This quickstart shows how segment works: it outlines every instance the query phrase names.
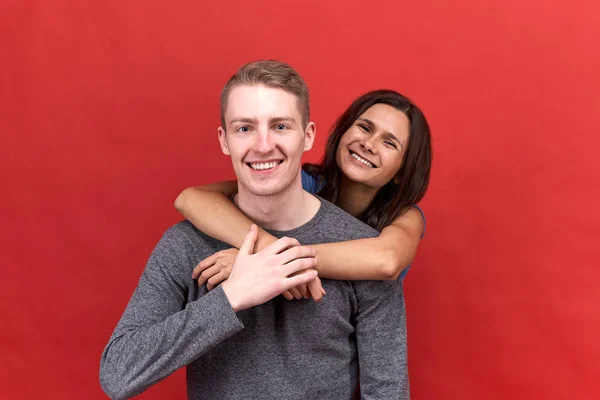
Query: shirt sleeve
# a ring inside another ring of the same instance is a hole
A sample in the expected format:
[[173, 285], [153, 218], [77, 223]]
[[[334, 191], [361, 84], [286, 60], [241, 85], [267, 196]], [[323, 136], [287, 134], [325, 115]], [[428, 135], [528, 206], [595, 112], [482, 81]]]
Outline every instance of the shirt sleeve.
[[192, 282], [191, 277], [185, 278], [187, 269], [183, 267], [189, 262], [182, 254], [181, 237], [178, 241], [172, 227], [163, 237], [154, 250], [127, 307], [102, 354], [100, 366], [100, 382], [107, 395], [114, 399], [123, 399], [135, 396], [180, 368], [188, 364], [225, 339], [244, 328], [231, 306], [225, 294], [220, 286], [195, 301], [186, 304], [188, 282]]
[[399, 279], [395, 281], [356, 281], [352, 283], [354, 287], [357, 301], [356, 328], [356, 335], [360, 376], [359, 376], [361, 399], [369, 400], [374, 399], [410, 399], [407, 354], [406, 319], [402, 283]]

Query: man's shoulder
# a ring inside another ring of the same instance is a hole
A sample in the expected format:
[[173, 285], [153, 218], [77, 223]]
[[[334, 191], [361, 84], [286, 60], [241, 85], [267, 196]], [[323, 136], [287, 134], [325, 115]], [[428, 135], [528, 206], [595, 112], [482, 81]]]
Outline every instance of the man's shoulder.
[[206, 235], [200, 231], [192, 224], [188, 220], [184, 220], [173, 225], [165, 231], [161, 240], [161, 241], [174, 247], [190, 248], [188, 247], [196, 248], [205, 245], [211, 247], [219, 246], [220, 242]]
[[180, 236], [192, 236], [197, 235], [201, 232], [191, 223], [187, 220], [183, 220], [168, 228], [166, 232], [167, 232], [171, 235]]
[[340, 237], [344, 237], [344, 240], [351, 240], [355, 239], [375, 237], [379, 235], [379, 232], [375, 229], [354, 217], [335, 205], [321, 198], [318, 199], [321, 201], [322, 213], [322, 217], [320, 221], [321, 229], [325, 229], [329, 234]]
[[194, 239], [198, 236], [199, 232], [188, 220], [183, 220], [173, 225], [166, 230], [163, 235], [163, 239], [174, 241], [178, 241], [190, 239]]
[[219, 251], [229, 247], [231, 247], [206, 235], [201, 232], [188, 221], [183, 221], [173, 225], [166, 230], [157, 244], [153, 251], [152, 257], [157, 259], [170, 260], [178, 265], [179, 268], [191, 273], [191, 268], [195, 267], [199, 261]]

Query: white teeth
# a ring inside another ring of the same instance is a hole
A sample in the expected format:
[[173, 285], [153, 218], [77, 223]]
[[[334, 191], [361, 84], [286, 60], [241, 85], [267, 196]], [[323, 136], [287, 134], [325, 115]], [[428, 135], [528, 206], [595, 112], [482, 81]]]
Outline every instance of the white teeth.
[[278, 162], [270, 162], [268, 163], [250, 163], [251, 168], [255, 170], [264, 170], [271, 169], [275, 167], [280, 163]]
[[351, 152], [351, 156], [360, 162], [368, 166], [373, 168], [374, 166], [372, 163], [361, 157], [356, 154], [357, 153]]

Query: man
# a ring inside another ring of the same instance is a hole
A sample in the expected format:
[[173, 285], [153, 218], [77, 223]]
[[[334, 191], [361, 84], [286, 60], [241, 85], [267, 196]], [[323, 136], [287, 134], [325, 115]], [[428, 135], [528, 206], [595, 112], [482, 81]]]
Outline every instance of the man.
[[153, 252], [137, 287], [102, 356], [100, 378], [103, 389], [112, 398], [126, 398], [136, 395], [181, 367], [187, 366], [188, 398], [196, 399], [351, 399], [360, 374], [362, 398], [385, 399], [408, 398], [404, 302], [401, 281], [322, 281], [328, 295], [319, 303], [307, 300], [287, 302], [278, 295], [292, 287], [316, 279], [314, 252], [307, 244], [340, 241], [376, 236], [377, 232], [331, 204], [302, 190], [300, 172], [301, 154], [312, 147], [316, 127], [309, 119], [308, 89], [300, 76], [290, 66], [274, 61], [259, 61], [242, 66], [224, 87], [221, 98], [222, 125], [218, 130], [222, 151], [230, 156], [238, 181], [238, 192], [234, 202], [250, 218], [281, 239], [254, 255], [256, 228], [251, 229], [235, 260], [229, 279], [209, 292], [191, 279], [192, 271], [199, 261], [228, 246], [201, 233], [188, 222], [181, 222], [167, 231]]

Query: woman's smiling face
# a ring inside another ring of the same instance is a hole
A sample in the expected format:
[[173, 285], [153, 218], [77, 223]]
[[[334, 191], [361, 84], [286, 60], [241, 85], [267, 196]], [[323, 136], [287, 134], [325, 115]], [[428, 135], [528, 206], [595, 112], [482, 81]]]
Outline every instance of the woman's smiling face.
[[395, 177], [402, 166], [408, 144], [410, 128], [410, 121], [402, 111], [386, 104], [375, 104], [358, 117], [351, 127], [343, 134], [336, 152], [336, 161], [342, 172], [348, 180], [359, 183], [374, 189], [378, 189], [384, 186]]

